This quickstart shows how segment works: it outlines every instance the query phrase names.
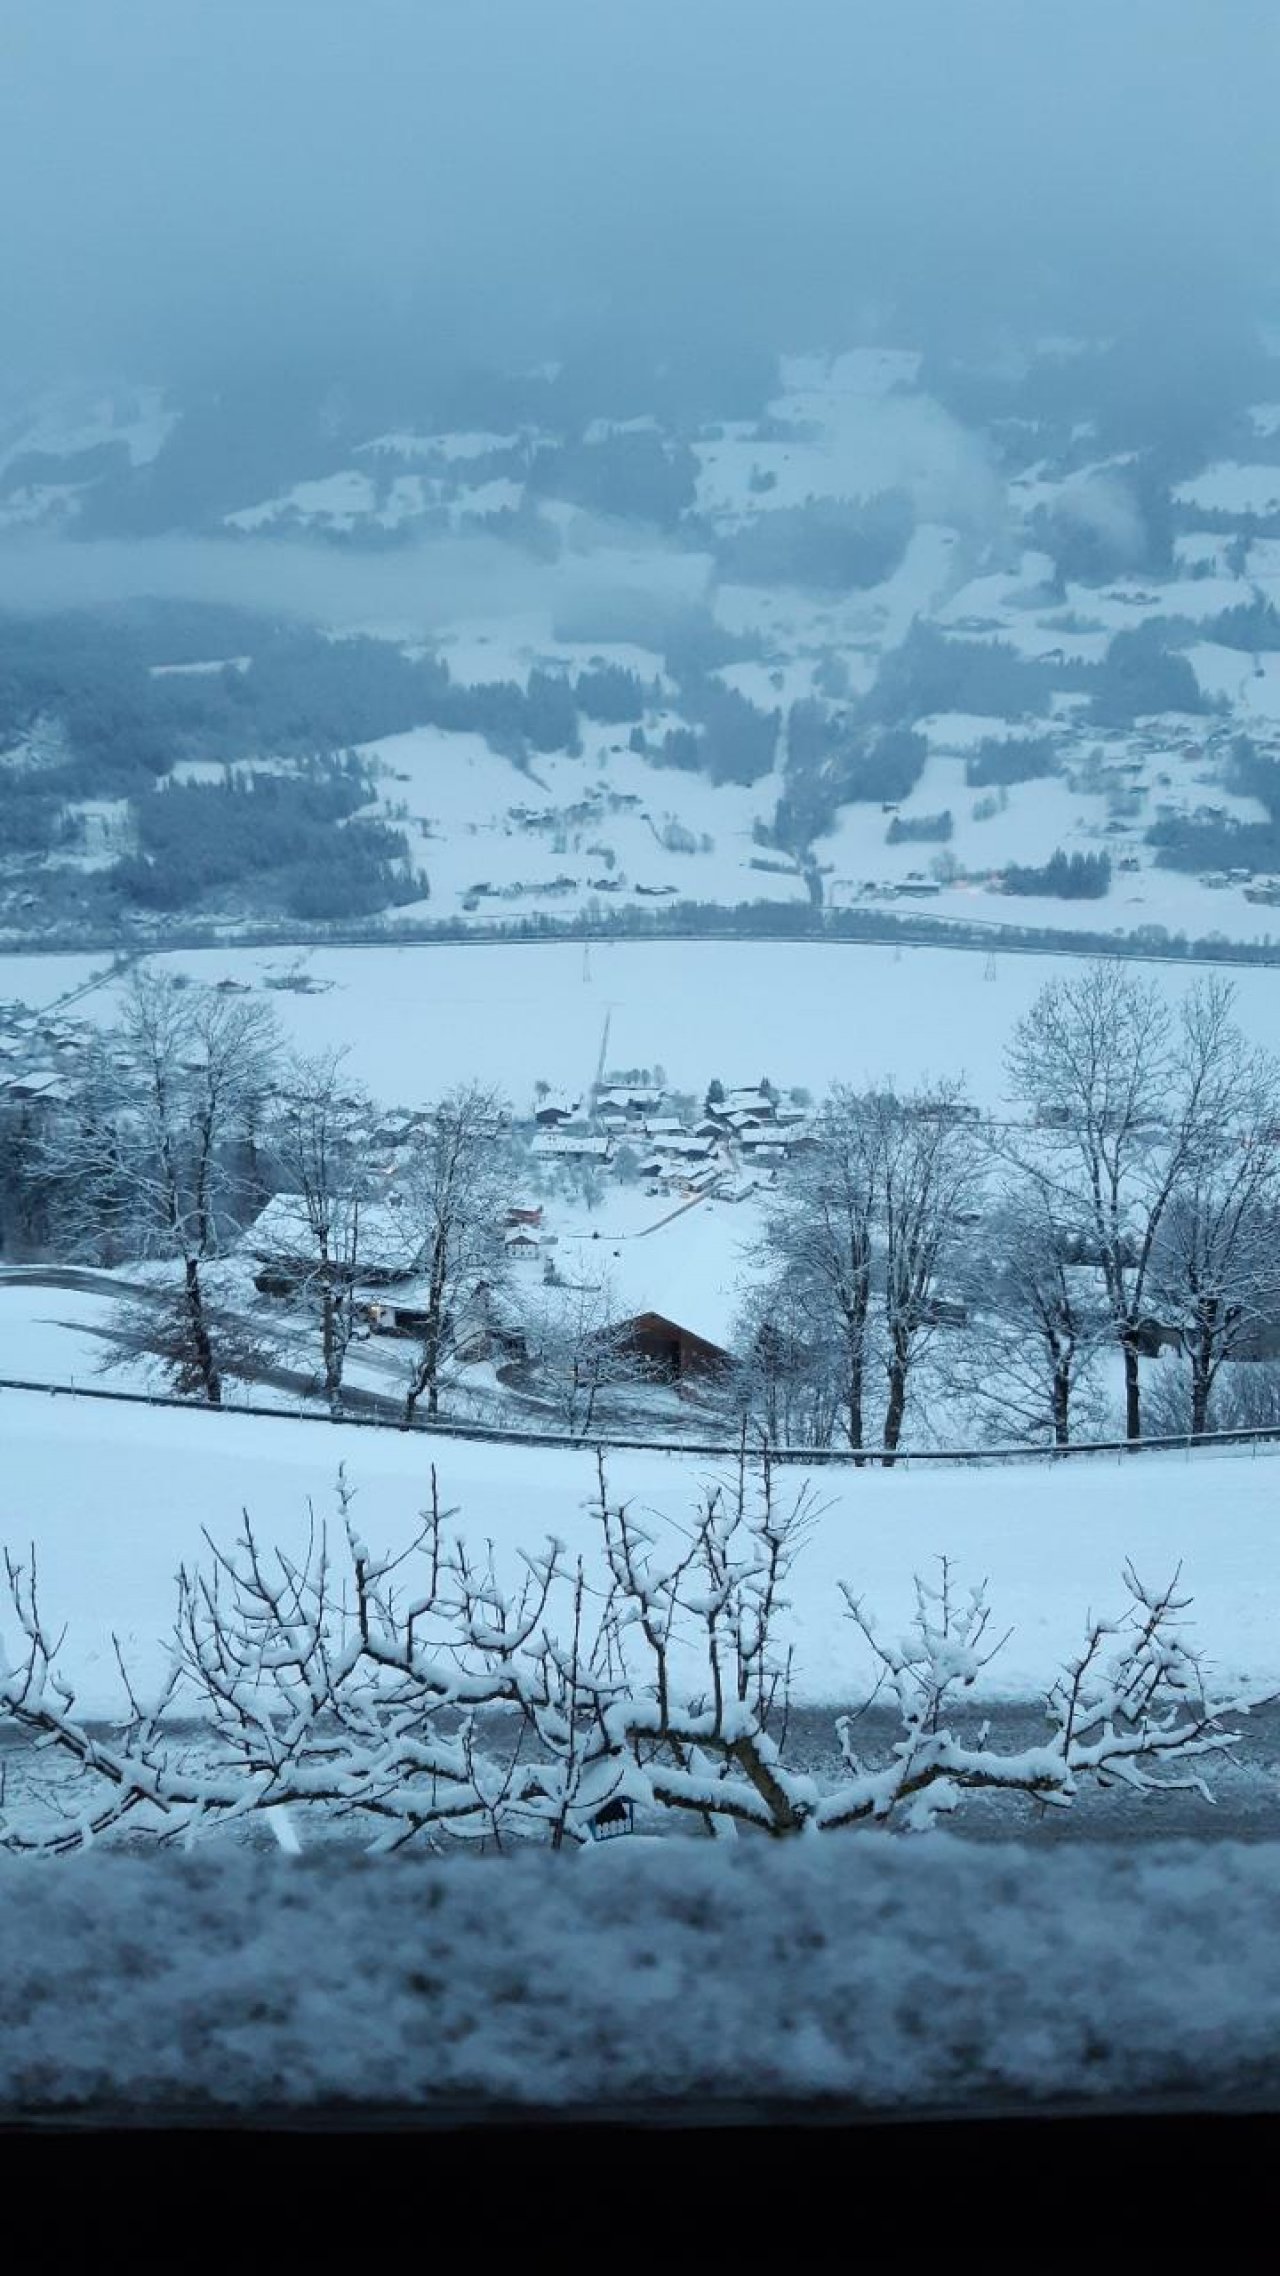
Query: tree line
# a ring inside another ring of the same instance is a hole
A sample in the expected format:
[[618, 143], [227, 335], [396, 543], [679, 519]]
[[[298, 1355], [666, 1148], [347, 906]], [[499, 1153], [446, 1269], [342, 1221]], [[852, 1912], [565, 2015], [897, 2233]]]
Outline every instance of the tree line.
[[[837, 1086], [821, 1109], [815, 1150], [796, 1167], [768, 1221], [743, 1328], [748, 1411], [776, 1441], [897, 1452], [908, 1405], [966, 1411], [995, 1436], [1065, 1444], [1105, 1414], [1107, 1362], [1119, 1363], [1126, 1438], [1137, 1443], [1146, 1428], [1141, 1360], [1169, 1347], [1178, 1357], [1157, 1375], [1156, 1428], [1201, 1433], [1235, 1419], [1225, 1401], [1233, 1364], [1280, 1343], [1280, 1066], [1241, 1033], [1227, 982], [1197, 981], [1173, 1011], [1160, 990], [1122, 964], [1107, 961], [1048, 983], [1011, 1038], [1005, 1080], [1022, 1117], [1007, 1126], [976, 1118], [955, 1086], [940, 1084], [909, 1097]], [[1273, 1370], [1265, 1388], [1280, 1414]]]
[[135, 802], [137, 851], [118, 860], [108, 873], [109, 883], [129, 906], [172, 912], [196, 906], [207, 897], [252, 884], [256, 900], [272, 899], [285, 913], [310, 920], [363, 916], [427, 895], [427, 880], [413, 868], [406, 833], [380, 819], [360, 816], [357, 810], [376, 795], [373, 779], [353, 753], [285, 773], [258, 771], [212, 783], [166, 784]]

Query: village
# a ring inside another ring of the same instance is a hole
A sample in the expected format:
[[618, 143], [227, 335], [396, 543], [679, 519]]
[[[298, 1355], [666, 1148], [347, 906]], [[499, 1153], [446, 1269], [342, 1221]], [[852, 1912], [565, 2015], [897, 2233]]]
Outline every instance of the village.
[[[495, 1092], [491, 1171], [465, 1269], [452, 1273], [445, 1303], [432, 1285], [418, 1174], [439, 1102], [386, 1105], [338, 1078], [328, 1108], [342, 1127], [344, 1170], [324, 1227], [271, 1134], [289, 1107], [291, 1075], [269, 1078], [249, 1108], [247, 1171], [236, 1178], [202, 1264], [231, 1344], [247, 1356], [227, 1397], [281, 1396], [304, 1405], [326, 1395], [317, 1353], [326, 1306], [340, 1320], [342, 1409], [401, 1417], [424, 1342], [439, 1342], [439, 1417], [497, 1428], [715, 1438], [732, 1426], [734, 1386], [755, 1338], [770, 1215], [822, 1146], [820, 1112], [803, 1084], [707, 1078], [696, 1090], [679, 1086], [661, 1065], [610, 1065], [606, 1014], [593, 1079], [571, 1090], [538, 1078], [521, 1102]], [[0, 1198], [0, 1286], [78, 1286], [100, 1348], [94, 1363], [123, 1388], [163, 1388], [164, 1357], [131, 1306], [162, 1305], [175, 1273], [168, 1237], [117, 1242], [89, 1225], [70, 1237], [42, 1163], [57, 1157], [63, 1135], [93, 1124], [108, 1091], [135, 1078], [124, 1036], [93, 1021], [76, 988], [50, 1007], [0, 1006], [0, 1130], [8, 1173]], [[927, 1310], [934, 1327], [964, 1328], [969, 1307], [952, 1283], [931, 1288]], [[252, 1003], [255, 991], [228, 972], [176, 999]], [[327, 983], [289, 968], [261, 982], [301, 998], [323, 995]], [[978, 1123], [978, 1106], [957, 1100], [945, 1109], [907, 1107]], [[69, 1343], [60, 1374], [84, 1365]], [[128, 974], [106, 977], [128, 993]]]
[[[598, 1077], [578, 1096], [539, 1083], [523, 1108], [504, 1108], [498, 1151], [504, 1170], [484, 1265], [460, 1293], [449, 1321], [449, 1398], [465, 1412], [495, 1417], [516, 1402], [545, 1413], [547, 1370], [582, 1373], [583, 1353], [591, 1353], [591, 1420], [640, 1394], [675, 1421], [730, 1368], [735, 1320], [764, 1207], [793, 1164], [817, 1147], [810, 1093], [778, 1087], [767, 1078], [729, 1086], [712, 1076], [701, 1099], [670, 1088], [660, 1069], [606, 1067], [602, 1045]], [[352, 1212], [342, 1278], [353, 1346], [348, 1384], [378, 1400], [403, 1370], [393, 1351], [421, 1334], [424, 1322], [421, 1233], [405, 1194], [416, 1144], [431, 1116], [428, 1106], [372, 1107], [355, 1095], [339, 1104], [368, 1117], [354, 1131], [358, 1180], [343, 1202]], [[11, 1163], [31, 1162], [83, 1100], [103, 1035], [70, 1004], [41, 1011], [14, 1002], [0, 1007], [0, 1115]], [[315, 1297], [314, 1239], [303, 1195], [274, 1184], [264, 1153], [262, 1176], [241, 1224], [224, 1224], [219, 1243], [224, 1296], [265, 1315], [269, 1336], [284, 1349], [309, 1342]], [[0, 1268], [62, 1270], [75, 1261], [52, 1252], [38, 1209], [21, 1216], [6, 1193], [7, 1216], [0, 1228]]]
[[[840, 1112], [882, 1116], [926, 1176], [928, 1130], [950, 1136], [949, 1199], [912, 1264], [908, 1332], [916, 1360], [908, 1443], [964, 1446], [983, 1430], [1033, 1438], [1047, 1428], [1035, 1308], [1028, 1315], [1031, 1387], [1023, 1400], [1017, 1315], [1022, 1232], [1010, 1221], [1002, 1166], [1011, 1152], [1025, 1163], [1070, 1140], [1072, 1109], [1048, 1092], [1016, 1104], [993, 1086], [938, 1082], [918, 1057], [915, 1080], [821, 1090], [763, 1074], [745, 1081], [740, 1042], [708, 1068], [706, 1044], [725, 1023], [711, 1015], [694, 1054], [678, 1023], [628, 1029], [676, 1051], [676, 1069], [610, 1059], [611, 1008], [595, 1033], [590, 1079], [565, 1085], [562, 1069], [583, 1056], [597, 994], [582, 951], [578, 1043], [531, 1079], [541, 1047], [512, 1004], [507, 1033], [524, 1053], [495, 1051], [486, 1080], [448, 1079], [426, 1058], [408, 1096], [386, 1105], [345, 1054], [299, 1047], [297, 1034], [323, 1035], [350, 966], [209, 963], [205, 982], [124, 969], [74, 977], [45, 1007], [0, 1006], [0, 1287], [0, 1376], [27, 1381], [37, 1345], [25, 1328], [40, 1287], [66, 1292], [38, 1365], [66, 1384], [106, 1370], [121, 1389], [210, 1394], [166, 1335], [181, 1282], [184, 1235], [150, 1218], [150, 1181], [125, 1208], [110, 1187], [115, 1154], [146, 1137], [154, 1107], [127, 1018], [157, 985], [176, 1025], [248, 1022], [263, 1043], [211, 1164], [219, 1196], [194, 1253], [228, 1360], [217, 1398], [544, 1434], [722, 1441], [749, 1407], [777, 1441], [829, 1445], [838, 1434], [839, 1376], [805, 1255], [793, 1273], [788, 1245], [805, 1210], [825, 1208], [822, 1168]], [[1082, 1395], [1072, 1435], [1115, 1430], [1120, 1360], [1107, 1326], [1104, 1258], [1085, 1216], [1051, 1224], [1032, 1296], [1066, 1318]], [[1242, 1424], [1269, 1420], [1280, 1341], [1280, 1307], [1266, 1273], [1226, 1321], [1218, 1402]], [[1176, 1424], [1195, 1327], [1175, 1291], [1153, 1288], [1127, 1332], [1151, 1378], [1152, 1411]], [[871, 1296], [888, 1339], [896, 1227], [881, 1190], [866, 1221]], [[429, 1182], [450, 1115], [472, 1183], [446, 1225]], [[320, 1191], [296, 1139], [298, 1101], [308, 1099], [331, 1144]], [[968, 970], [973, 1004], [995, 976], [994, 959], [968, 958]], [[830, 1077], [833, 1065], [796, 1038], [803, 1073]], [[898, 965], [848, 965], [889, 987]], [[175, 1042], [178, 1087], [200, 1070]], [[505, 969], [471, 951], [469, 979]], [[1131, 1274], [1140, 1250], [1127, 1234], [1116, 1255]], [[1258, 1132], [1264, 1165], [1274, 1149], [1274, 1116]], [[407, 987], [435, 964], [397, 965]], [[268, 989], [289, 1004], [283, 1026], [269, 1005]]]
[[[468, 1290], [451, 1325], [450, 1391], [468, 1411], [493, 1414], [514, 1400], [535, 1412], [557, 1405], [556, 1374], [568, 1379], [570, 1420], [583, 1402], [572, 1397], [590, 1377], [590, 1420], [637, 1407], [679, 1427], [732, 1366], [734, 1328], [765, 1206], [793, 1164], [818, 1146], [807, 1092], [781, 1093], [769, 1080], [728, 1088], [713, 1077], [701, 1107], [641, 1070], [606, 1070], [583, 1098], [541, 1089], [524, 1112], [506, 1117], [502, 1146], [511, 1186], [500, 1208], [500, 1254]], [[422, 1334], [427, 1316], [415, 1222], [400, 1192], [426, 1112], [406, 1108], [379, 1115], [368, 1139], [377, 1198], [361, 1204], [358, 1273], [352, 1295], [363, 1338], [412, 1340]], [[301, 1197], [282, 1191], [271, 1198], [237, 1244], [254, 1265], [254, 1287], [261, 1298], [296, 1301], [311, 1274]]]

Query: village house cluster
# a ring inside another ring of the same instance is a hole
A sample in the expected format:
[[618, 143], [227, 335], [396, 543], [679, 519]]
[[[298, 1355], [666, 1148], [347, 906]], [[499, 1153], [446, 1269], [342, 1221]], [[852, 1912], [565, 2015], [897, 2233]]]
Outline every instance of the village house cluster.
[[36, 1011], [17, 1003], [0, 1004], [0, 1107], [37, 1107], [42, 1102], [51, 1107], [68, 1101], [73, 1095], [75, 1073], [84, 1057], [92, 1032], [86, 1024], [58, 1011]]
[[[765, 1198], [792, 1161], [818, 1143], [804, 1092], [783, 1093], [767, 1079], [730, 1088], [713, 1079], [699, 1109], [649, 1076], [604, 1073], [585, 1095], [554, 1093], [543, 1085], [528, 1115], [510, 1120], [511, 1186], [496, 1229], [506, 1273], [477, 1280], [450, 1326], [450, 1346], [457, 1362], [520, 1366], [530, 1357], [529, 1327], [547, 1292], [581, 1289], [609, 1271], [610, 1237], [586, 1254], [581, 1219], [584, 1173], [606, 1228], [609, 1221], [608, 1193], [624, 1186], [652, 1203], [652, 1228], [664, 1227], [701, 1203]], [[368, 1195], [360, 1201], [358, 1258], [351, 1292], [363, 1334], [412, 1338], [424, 1328], [423, 1262], [412, 1210], [404, 1205], [403, 1186], [426, 1110], [377, 1110], [363, 1150]], [[664, 1285], [661, 1251], [655, 1251], [654, 1306], [600, 1320], [600, 1333], [641, 1360], [655, 1377], [678, 1383], [728, 1363], [727, 1349], [680, 1318], [678, 1297]], [[275, 1193], [241, 1238], [259, 1296], [304, 1303], [314, 1270], [314, 1241], [301, 1195]]]
[[816, 1145], [807, 1094], [793, 1090], [784, 1095], [766, 1077], [754, 1084], [727, 1089], [716, 1079], [709, 1085], [700, 1111], [673, 1111], [676, 1102], [663, 1085], [613, 1078], [596, 1085], [586, 1099], [561, 1094], [540, 1099], [534, 1110], [533, 1154], [541, 1163], [586, 1162], [608, 1171], [624, 1164], [656, 1198], [707, 1196], [729, 1201], [745, 1199], [793, 1158]]

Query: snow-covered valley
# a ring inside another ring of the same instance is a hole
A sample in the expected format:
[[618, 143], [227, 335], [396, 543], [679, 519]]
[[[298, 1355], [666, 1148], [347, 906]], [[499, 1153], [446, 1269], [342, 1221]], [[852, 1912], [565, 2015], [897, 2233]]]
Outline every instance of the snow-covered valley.
[[[1264, 459], [1280, 442], [1258, 405], [1238, 411], [1239, 451], [1153, 496], [1133, 453], [1099, 453], [1049, 415], [966, 425], [906, 348], [781, 358], [776, 391], [755, 420], [593, 419], [572, 438], [549, 409], [506, 432], [412, 428], [349, 439], [350, 462], [264, 497], [240, 497], [169, 536], [122, 538], [104, 521], [103, 452], [120, 482], [158, 483], [182, 435], [182, 409], [142, 389], [44, 401], [15, 411], [0, 464], [0, 592], [53, 592], [90, 607], [172, 586], [203, 607], [280, 610], [437, 666], [453, 695], [419, 699], [419, 722], [394, 733], [315, 731], [357, 752], [369, 796], [340, 831], [378, 823], [403, 845], [380, 909], [387, 923], [476, 927], [652, 922], [674, 904], [812, 919], [822, 910], [1057, 930], [1269, 944], [1279, 903], [1261, 786], [1280, 746], [1280, 559]], [[135, 807], [78, 797], [65, 810], [59, 898], [31, 892], [29, 858], [11, 854], [1, 879], [6, 940], [109, 929], [113, 913], [141, 931], [288, 922], [271, 878], [209, 888], [132, 919], [93, 878], [148, 852]], [[158, 726], [170, 787], [225, 784], [227, 761], [176, 712]], [[192, 655], [185, 627], [185, 687], [257, 686], [260, 664], [240, 651]], [[239, 784], [299, 771], [265, 718], [260, 746], [224, 743]], [[33, 788], [62, 752], [57, 721], [44, 717], [4, 755]], [[900, 721], [919, 751], [879, 792], [854, 779]], [[1063, 898], [1046, 864], [1093, 862], [1086, 898]], [[1049, 393], [1069, 358], [1051, 342], [1030, 354], [1034, 386]], [[180, 671], [161, 630], [149, 669], [170, 690]], [[634, 486], [632, 519], [610, 503], [610, 483]]]

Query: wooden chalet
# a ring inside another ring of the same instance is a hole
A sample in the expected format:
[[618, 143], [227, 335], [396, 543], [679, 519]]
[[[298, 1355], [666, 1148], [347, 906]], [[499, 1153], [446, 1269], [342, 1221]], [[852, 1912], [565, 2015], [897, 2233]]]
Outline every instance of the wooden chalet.
[[644, 1311], [614, 1325], [610, 1331], [611, 1339], [652, 1367], [655, 1373], [672, 1383], [717, 1374], [729, 1366], [731, 1356], [725, 1349], [656, 1311]]

